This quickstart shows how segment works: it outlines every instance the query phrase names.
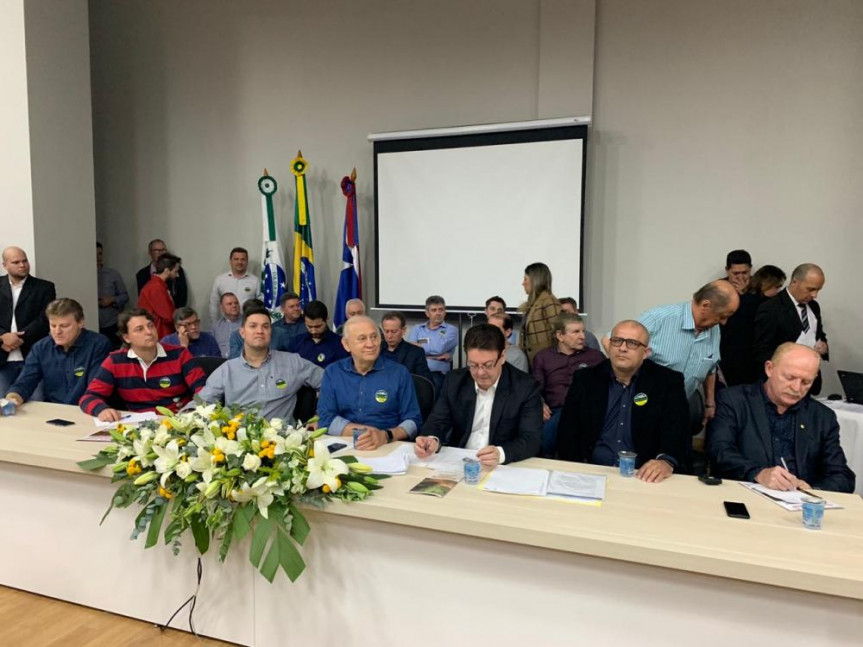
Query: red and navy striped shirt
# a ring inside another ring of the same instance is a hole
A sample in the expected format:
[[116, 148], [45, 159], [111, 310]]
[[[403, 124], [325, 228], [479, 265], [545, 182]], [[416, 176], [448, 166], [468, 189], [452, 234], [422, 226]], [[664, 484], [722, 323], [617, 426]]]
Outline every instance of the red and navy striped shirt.
[[[186, 404], [204, 386], [206, 379], [204, 372], [193, 360], [191, 353], [181, 346], [163, 345], [164, 355], [160, 354], [146, 371], [137, 357], [129, 357], [127, 350], [111, 352], [101, 365], [78, 404], [85, 413], [96, 416], [106, 408], [114, 407], [134, 412], [155, 411], [157, 406], [166, 407], [176, 412]], [[109, 405], [108, 398], [121, 401]]]

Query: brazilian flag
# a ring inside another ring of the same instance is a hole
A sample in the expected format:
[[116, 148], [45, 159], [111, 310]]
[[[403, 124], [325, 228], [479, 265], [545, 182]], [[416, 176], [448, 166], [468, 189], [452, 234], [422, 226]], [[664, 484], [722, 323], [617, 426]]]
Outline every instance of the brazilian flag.
[[291, 171], [295, 178], [296, 195], [294, 224], [293, 285], [294, 291], [299, 295], [301, 305], [304, 309], [310, 301], [316, 300], [316, 292], [311, 224], [308, 205], [305, 174], [309, 165], [299, 150], [297, 157], [292, 160]]

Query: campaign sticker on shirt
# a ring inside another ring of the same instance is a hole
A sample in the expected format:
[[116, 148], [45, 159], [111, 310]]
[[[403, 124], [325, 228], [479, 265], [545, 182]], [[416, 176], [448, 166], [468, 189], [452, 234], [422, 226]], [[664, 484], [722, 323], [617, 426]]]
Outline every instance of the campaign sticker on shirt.
[[285, 380], [283, 379], [276, 379], [275, 384], [276, 388], [281, 389], [285, 389], [287, 385]]
[[636, 406], [644, 406], [648, 401], [648, 397], [645, 393], [641, 392], [634, 396], [633, 401]]
[[85, 374], [85, 367], [81, 366], [80, 366], [73, 369], [73, 373], [75, 377], [83, 377]]
[[580, 369], [588, 368], [588, 364], [583, 362], [577, 366], [577, 370], [582, 370]]
[[244, 289], [245, 292], [250, 292], [251, 290], [251, 288], [247, 286]]
[[325, 358], [325, 354], [324, 353], [320, 353], [317, 357], [317, 362], [319, 363], [323, 362]]
[[388, 398], [388, 394], [386, 390], [381, 389], [375, 392], [375, 398], [376, 402], [381, 403], [385, 403]]
[[171, 381], [169, 377], [163, 377], [161, 378], [160, 378], [158, 383], [161, 388], [166, 389], [170, 387], [171, 385]]
[[439, 334], [442, 336], [446, 336], [446, 331], [442, 326], [440, 330], [439, 329]]

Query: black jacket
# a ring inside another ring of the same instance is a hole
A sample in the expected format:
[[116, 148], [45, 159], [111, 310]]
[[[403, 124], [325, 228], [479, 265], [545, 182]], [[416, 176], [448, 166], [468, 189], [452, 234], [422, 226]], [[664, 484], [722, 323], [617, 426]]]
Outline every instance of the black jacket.
[[[755, 318], [753, 341], [753, 351], [754, 359], [761, 372], [760, 376], [763, 377], [763, 367], [765, 362], [770, 359], [778, 346], [786, 342], [796, 342], [803, 330], [800, 313], [787, 291], [783, 290], [774, 297], [769, 299], [759, 306]], [[808, 303], [817, 321], [809, 323], [816, 326], [816, 340], [826, 342], [827, 338], [823, 328], [820, 306], [814, 299]], [[820, 393], [822, 380], [820, 372], [810, 391], [813, 396]], [[823, 360], [828, 360], [830, 355], [824, 355]]]
[[[773, 455], [772, 435], [762, 393], [762, 383], [726, 388], [717, 394], [716, 415], [707, 428], [707, 448], [714, 474], [731, 479], [752, 481], [760, 470], [776, 466], [781, 461]], [[844, 492], [854, 492], [855, 475], [848, 467], [839, 439], [839, 427], [835, 414], [828, 407], [807, 397], [800, 402], [797, 411], [789, 414], [795, 416], [795, 455], [798, 477], [816, 488]]]
[[[52, 282], [40, 279], [29, 275], [22, 288], [14, 314], [18, 331], [25, 333], [23, 338], [22, 353], [25, 358], [33, 344], [48, 335], [49, 331], [48, 321], [44, 311], [47, 305], [56, 298], [55, 286]], [[13, 301], [11, 287], [8, 275], [0, 277], [0, 334], [8, 333], [11, 329], [13, 312]], [[0, 366], [5, 365], [8, 358], [7, 351], [0, 350]]]
[[[542, 402], [539, 387], [532, 376], [504, 363], [493, 401], [490, 425], [489, 444], [502, 447], [505, 454], [505, 463], [517, 462], [538, 455], [541, 442], [542, 416]], [[470, 436], [476, 405], [476, 390], [475, 383], [467, 368], [450, 371], [446, 376], [441, 392], [429, 417], [419, 435], [438, 437], [444, 445], [464, 448]]]
[[389, 351], [385, 340], [381, 345], [381, 356], [404, 365], [411, 374], [419, 375], [431, 381], [432, 377], [424, 352], [420, 347], [402, 340], [394, 351]]
[[[633, 397], [644, 394], [647, 402], [632, 407], [631, 414], [632, 439], [637, 456], [636, 463], [637, 468], [661, 454], [671, 455], [679, 464], [675, 471], [685, 473], [690, 471], [691, 440], [688, 407], [682, 374], [645, 358], [637, 376]], [[608, 388], [613, 375], [610, 359], [595, 366], [575, 372], [563, 409], [558, 428], [558, 459], [589, 463], [604, 426], [608, 403]]]

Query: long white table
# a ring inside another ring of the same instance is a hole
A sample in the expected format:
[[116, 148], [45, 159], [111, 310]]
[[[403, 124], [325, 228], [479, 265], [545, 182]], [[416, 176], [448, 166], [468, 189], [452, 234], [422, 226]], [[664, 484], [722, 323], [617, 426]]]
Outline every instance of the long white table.
[[[294, 585], [280, 574], [272, 586], [248, 565], [248, 545], [236, 545], [225, 565], [209, 555], [205, 558], [203, 586], [195, 617], [199, 633], [247, 645], [322, 643], [436, 646], [491, 640], [496, 644], [699, 645], [755, 644], [761, 640], [792, 645], [859, 645], [863, 627], [863, 501], [855, 495], [829, 494], [846, 509], [828, 512], [822, 532], [803, 529], [797, 513], [789, 513], [731, 481], [714, 488], [682, 475], [656, 486], [622, 478], [607, 468], [533, 459], [524, 465], [608, 474], [608, 500], [599, 508], [558, 501], [497, 495], [460, 484], [443, 499], [407, 494], [428, 471], [418, 468], [391, 480], [369, 501], [307, 513], [313, 529], [303, 553], [309, 568]], [[33, 403], [12, 418], [0, 419], [0, 545], [0, 583], [150, 621], [161, 622], [194, 590], [195, 553], [191, 537], [178, 558], [164, 545], [145, 551], [142, 542], [128, 542], [135, 510], [114, 511], [102, 527], [97, 526], [114, 488], [104, 476], [80, 472], [75, 464], [99, 448], [74, 440], [93, 429], [91, 420], [73, 408]], [[721, 504], [724, 500], [745, 501], [753, 518], [749, 522], [726, 518]], [[75, 420], [73, 427], [55, 429], [43, 421], [57, 417]]]
[[851, 404], [841, 401], [830, 401], [825, 399], [820, 401], [835, 412], [840, 428], [840, 443], [846, 456], [849, 466], [854, 472], [857, 477], [855, 491], [859, 495], [863, 495], [863, 405]]

